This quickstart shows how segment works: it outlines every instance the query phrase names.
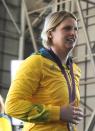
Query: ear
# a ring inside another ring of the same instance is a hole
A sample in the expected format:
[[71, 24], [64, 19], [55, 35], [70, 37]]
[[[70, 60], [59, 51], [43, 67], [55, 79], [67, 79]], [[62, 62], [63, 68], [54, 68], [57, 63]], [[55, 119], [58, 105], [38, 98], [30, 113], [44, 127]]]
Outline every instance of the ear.
[[51, 39], [52, 39], [52, 31], [48, 31], [47, 34], [48, 38]]

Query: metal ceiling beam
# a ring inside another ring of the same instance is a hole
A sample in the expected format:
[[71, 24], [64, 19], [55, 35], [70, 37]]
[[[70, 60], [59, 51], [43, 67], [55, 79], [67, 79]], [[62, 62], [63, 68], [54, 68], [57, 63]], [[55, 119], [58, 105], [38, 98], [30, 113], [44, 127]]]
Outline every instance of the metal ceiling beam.
[[33, 26], [40, 20], [38, 19], [42, 19], [40, 18], [44, 15], [42, 14], [46, 14], [45, 13], [49, 7], [51, 4], [50, 2], [48, 6], [47, 5], [48, 8], [45, 8], [36, 19], [32, 22], [32, 26]]
[[95, 131], [92, 129], [95, 129], [95, 109], [92, 114], [91, 118], [88, 123], [88, 125], [85, 131]]
[[81, 1], [91, 4], [95, 5], [95, 2], [86, 0], [81, 0]]
[[83, 17], [84, 19], [83, 14], [81, 7], [80, 2], [79, 0], [76, 0], [76, 2], [78, 9], [80, 17], [81, 20], [84, 33], [87, 44], [88, 51], [90, 56], [91, 61], [94, 74], [95, 77], [95, 66], [94, 59], [93, 58], [91, 49], [89, 41], [90, 41], [89, 38], [88, 31], [87, 33], [85, 23]]
[[20, 34], [21, 32], [13, 17], [5, 1], [6, 0], [1, 0], [8, 14], [14, 25], [18, 33]]
[[25, 21], [26, 23], [25, 19], [26, 21], [25, 17], [25, 13], [24, 4], [22, 0], [21, 3], [21, 34], [19, 38], [19, 48], [18, 55], [19, 53], [18, 59], [20, 60], [24, 59], [24, 41], [25, 27]]
[[73, 0], [65, 0], [67, 1], [63, 1], [55, 4], [55, 3], [48, 6], [43, 7], [32, 11], [29, 11], [28, 14], [31, 15], [35, 12], [36, 12], [46, 9], [51, 8], [55, 6], [60, 5], [64, 3], [72, 1]]
[[29, 16], [26, 5], [24, 0], [23, 1], [24, 4], [23, 4], [25, 11], [26, 20], [28, 25], [31, 38], [33, 45], [34, 51], [38, 51], [37, 45], [35, 40], [32, 26], [30, 21]]
[[87, 108], [89, 111], [93, 112], [93, 110], [90, 106], [86, 104], [81, 100], [80, 99], [80, 103], [85, 107], [83, 108]]

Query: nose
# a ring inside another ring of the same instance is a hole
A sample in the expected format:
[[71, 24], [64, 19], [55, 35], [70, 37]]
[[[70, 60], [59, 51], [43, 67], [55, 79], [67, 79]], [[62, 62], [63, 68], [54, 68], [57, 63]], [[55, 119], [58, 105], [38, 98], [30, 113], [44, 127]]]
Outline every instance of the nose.
[[77, 29], [73, 28], [68, 32], [72, 35], [77, 35]]

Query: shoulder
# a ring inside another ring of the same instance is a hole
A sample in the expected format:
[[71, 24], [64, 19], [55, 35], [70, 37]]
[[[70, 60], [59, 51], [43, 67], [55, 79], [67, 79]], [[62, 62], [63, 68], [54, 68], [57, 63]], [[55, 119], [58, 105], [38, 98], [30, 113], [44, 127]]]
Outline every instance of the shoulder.
[[22, 62], [25, 63], [27, 62], [28, 63], [35, 63], [33, 62], [41, 63], [42, 57], [40, 54], [33, 54], [27, 58]]
[[38, 66], [37, 67], [39, 66], [40, 69], [42, 62], [42, 57], [43, 56], [34, 54], [28, 57], [24, 60], [22, 62], [20, 65], [20, 68], [18, 69], [22, 68], [26, 68], [27, 66], [28, 69], [31, 68]]
[[39, 77], [40, 77], [42, 73], [42, 68], [43, 62], [42, 58], [43, 59], [41, 55], [38, 55], [34, 54], [28, 57], [24, 60], [23, 60], [17, 69], [15, 73], [16, 73], [14, 78], [17, 79], [26, 78], [24, 77], [28, 78], [31, 77], [32, 74], [33, 76], [36, 75]]

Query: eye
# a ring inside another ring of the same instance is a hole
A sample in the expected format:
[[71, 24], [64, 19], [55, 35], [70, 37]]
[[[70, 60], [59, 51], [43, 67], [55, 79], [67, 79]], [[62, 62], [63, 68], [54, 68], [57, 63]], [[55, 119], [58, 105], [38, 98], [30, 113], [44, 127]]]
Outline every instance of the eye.
[[79, 28], [72, 26], [66, 26], [62, 28], [66, 31], [76, 30], [75, 31], [79, 30], [77, 29]]

